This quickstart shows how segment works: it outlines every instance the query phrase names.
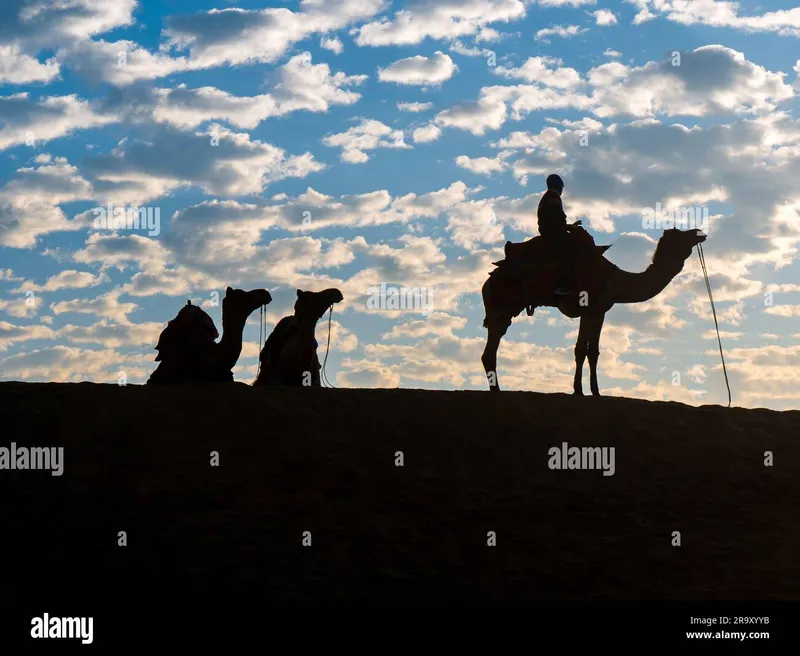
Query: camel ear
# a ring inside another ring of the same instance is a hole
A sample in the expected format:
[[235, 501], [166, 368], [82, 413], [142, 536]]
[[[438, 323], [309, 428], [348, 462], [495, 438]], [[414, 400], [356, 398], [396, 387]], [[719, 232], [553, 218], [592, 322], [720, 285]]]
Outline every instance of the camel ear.
[[296, 290], [297, 296], [299, 298], [300, 298], [302, 294], [302, 291], [299, 289]]
[[226, 289], [226, 294], [230, 294], [234, 291], [233, 290], [229, 285]]

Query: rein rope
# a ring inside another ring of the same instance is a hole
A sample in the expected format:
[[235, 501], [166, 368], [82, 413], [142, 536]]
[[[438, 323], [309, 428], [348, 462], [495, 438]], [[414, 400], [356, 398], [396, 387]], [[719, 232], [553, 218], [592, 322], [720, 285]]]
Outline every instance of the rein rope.
[[728, 395], [728, 407], [731, 407], [731, 392], [727, 373], [724, 358], [719, 329], [715, 308], [703, 252], [702, 246], [699, 242], [697, 245], [698, 253], [709, 297], [715, 324], [718, 340], [721, 359]]
[[[261, 372], [261, 360], [260, 356], [263, 348], [266, 335], [267, 313], [268, 313], [266, 305], [260, 306], [259, 329], [259, 352], [256, 379], [257, 380]], [[251, 385], [251, 386], [255, 386], [255, 379]]]
[[320, 379], [323, 385], [323, 386], [334, 389], [334, 387], [327, 378], [326, 371], [326, 367], [330, 346], [333, 303], [329, 309], [328, 336], [327, 341], [326, 354], [320, 372]]

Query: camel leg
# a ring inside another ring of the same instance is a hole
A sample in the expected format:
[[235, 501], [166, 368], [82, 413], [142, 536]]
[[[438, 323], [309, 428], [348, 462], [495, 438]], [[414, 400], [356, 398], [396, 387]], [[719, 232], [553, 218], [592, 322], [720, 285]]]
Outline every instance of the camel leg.
[[486, 373], [490, 391], [500, 391], [497, 373], [497, 353], [501, 339], [506, 334], [507, 330], [511, 323], [511, 317], [505, 315], [497, 316], [486, 322], [488, 330], [488, 334], [486, 346], [481, 359]]
[[582, 315], [580, 319], [578, 336], [576, 342], [574, 353], [575, 357], [575, 371], [573, 387], [573, 393], [576, 395], [583, 395], [582, 385], [583, 365], [587, 355], [587, 348], [589, 325], [589, 319], [588, 315]]
[[605, 314], [601, 315], [594, 317], [590, 324], [591, 330], [588, 341], [587, 347], [587, 351], [590, 370], [590, 387], [592, 395], [600, 396], [597, 378], [597, 367], [599, 355], [599, 345]]

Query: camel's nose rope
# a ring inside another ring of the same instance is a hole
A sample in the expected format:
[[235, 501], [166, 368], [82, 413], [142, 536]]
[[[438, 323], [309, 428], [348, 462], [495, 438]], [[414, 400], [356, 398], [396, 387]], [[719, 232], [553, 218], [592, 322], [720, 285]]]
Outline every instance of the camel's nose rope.
[[321, 369], [321, 374], [320, 378], [322, 383], [325, 387], [334, 388], [327, 378], [326, 372], [325, 370], [330, 346], [331, 332], [332, 313], [333, 307], [333, 303], [329, 309], [329, 318], [328, 335], [327, 342], [326, 353]]
[[718, 339], [719, 347], [728, 395], [728, 408], [731, 404], [731, 392], [725, 365], [718, 323], [708, 275], [705, 263], [703, 251], [701, 243], [697, 244], [698, 253], [710, 301]]
[[[261, 369], [261, 360], [260, 356], [263, 348], [263, 344], [266, 334], [267, 313], [268, 311], [266, 305], [260, 305], [259, 332], [259, 351], [256, 381], [260, 375]], [[255, 380], [254, 382], [250, 385], [255, 385]]]

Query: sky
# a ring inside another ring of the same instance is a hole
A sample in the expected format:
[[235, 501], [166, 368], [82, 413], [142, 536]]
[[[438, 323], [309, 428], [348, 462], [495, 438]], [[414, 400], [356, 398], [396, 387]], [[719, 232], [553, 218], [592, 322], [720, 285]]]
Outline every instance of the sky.
[[[646, 269], [665, 226], [644, 219], [683, 211], [709, 235], [703, 246], [734, 406], [794, 409], [800, 400], [800, 264], [800, 124], [798, 120], [800, 12], [789, 0], [726, 2], [715, 0], [342, 0], [259, 1], [3, 0], [0, 20], [0, 380], [143, 384], [154, 369], [158, 334], [189, 299], [205, 308], [222, 332], [220, 301], [228, 288], [268, 288], [267, 329], [292, 310], [297, 291], [339, 287], [346, 300], [334, 307], [326, 376], [335, 387], [489, 389], [480, 360], [486, 337], [480, 289], [507, 242], [537, 235], [536, 208], [548, 174], [559, 173], [565, 181], [564, 208], [569, 221], [581, 219], [614, 264], [632, 273]], [[607, 315], [600, 346], [599, 383], [603, 394], [702, 405], [729, 402], [717, 337], [699, 258], [696, 252], [664, 292], [645, 303], [615, 306]], [[515, 319], [499, 349], [498, 377], [505, 389], [571, 393], [577, 321], [545, 307]], [[243, 352], [234, 372], [237, 381], [251, 383], [257, 373], [259, 311], [245, 326]], [[375, 298], [382, 284], [389, 294], [417, 289], [399, 308]], [[102, 219], [119, 208], [151, 222], [115, 225]], [[328, 315], [317, 326], [321, 361], [326, 354]]]

